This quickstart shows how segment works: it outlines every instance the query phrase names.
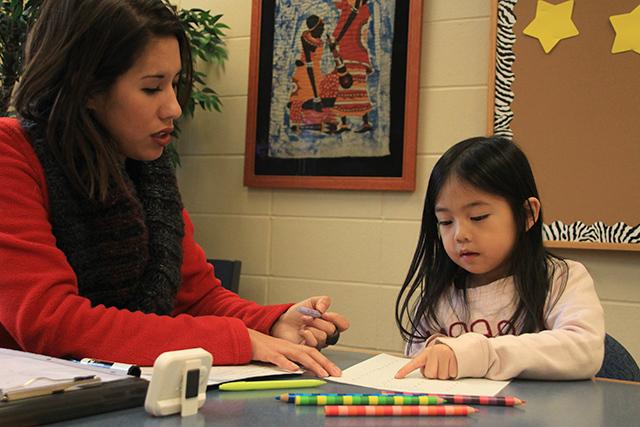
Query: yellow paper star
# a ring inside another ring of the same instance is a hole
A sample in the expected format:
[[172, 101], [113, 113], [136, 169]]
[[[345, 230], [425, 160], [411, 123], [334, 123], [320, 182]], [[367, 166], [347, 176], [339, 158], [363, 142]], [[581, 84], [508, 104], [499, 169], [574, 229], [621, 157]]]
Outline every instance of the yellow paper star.
[[543, 0], [538, 0], [535, 19], [523, 30], [523, 34], [538, 38], [545, 52], [549, 53], [560, 40], [578, 35], [579, 31], [572, 21], [571, 17], [574, 4], [574, 0], [569, 0], [556, 5], [548, 3]]
[[631, 13], [610, 16], [610, 21], [616, 33], [611, 52], [616, 53], [632, 50], [639, 54], [640, 54], [640, 4]]

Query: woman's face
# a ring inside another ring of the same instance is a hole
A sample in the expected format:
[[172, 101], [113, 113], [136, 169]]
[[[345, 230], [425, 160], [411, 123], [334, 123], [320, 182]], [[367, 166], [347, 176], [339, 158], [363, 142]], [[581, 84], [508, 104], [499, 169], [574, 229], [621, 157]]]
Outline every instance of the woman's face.
[[117, 143], [120, 152], [124, 157], [144, 161], [154, 160], [160, 157], [165, 147], [170, 143], [174, 120], [181, 116], [181, 109], [176, 97], [176, 86], [181, 68], [181, 58], [177, 39], [173, 37], [152, 38], [143, 52], [130, 69], [120, 76], [108, 90], [91, 98], [87, 106], [95, 112], [96, 118], [106, 129]]

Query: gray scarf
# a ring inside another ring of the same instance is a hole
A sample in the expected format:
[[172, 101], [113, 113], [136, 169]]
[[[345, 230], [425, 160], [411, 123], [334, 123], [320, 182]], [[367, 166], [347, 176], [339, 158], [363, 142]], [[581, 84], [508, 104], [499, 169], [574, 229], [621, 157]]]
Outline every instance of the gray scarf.
[[148, 162], [127, 160], [122, 171], [129, 192], [113, 190], [108, 201], [104, 203], [93, 202], [75, 191], [51, 151], [43, 130], [33, 122], [22, 120], [22, 126], [30, 136], [31, 142], [44, 170], [48, 189], [52, 229], [58, 247], [66, 256], [77, 277], [79, 294], [88, 298], [94, 306], [99, 304], [148, 313], [169, 314], [173, 309], [177, 292], [181, 282], [182, 247], [184, 224], [181, 213], [182, 205], [173, 168], [166, 153], [156, 160]]

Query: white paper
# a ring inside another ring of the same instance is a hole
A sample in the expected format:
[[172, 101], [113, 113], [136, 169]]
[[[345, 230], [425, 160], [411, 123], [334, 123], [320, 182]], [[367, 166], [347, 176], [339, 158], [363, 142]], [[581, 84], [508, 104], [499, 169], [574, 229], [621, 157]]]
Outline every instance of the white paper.
[[[212, 366], [210, 371], [208, 385], [216, 385], [227, 382], [259, 377], [294, 374], [302, 374], [303, 370], [293, 371], [289, 371], [283, 370], [272, 365], [248, 364], [249, 365], [229, 366]], [[150, 381], [152, 376], [153, 367], [143, 367], [141, 377]]]
[[418, 369], [402, 379], [395, 379], [394, 374], [411, 359], [384, 354], [380, 354], [344, 370], [341, 377], [327, 377], [330, 381], [373, 388], [381, 390], [416, 393], [447, 394], [494, 396], [510, 382], [508, 381], [498, 381], [476, 378], [469, 378], [457, 380], [432, 380], [424, 378]]
[[51, 380], [69, 380], [77, 377], [95, 375], [105, 382], [123, 379], [123, 375], [106, 368], [97, 368], [62, 359], [30, 353], [0, 348], [0, 364], [2, 373], [0, 377], [0, 389], [5, 390], [21, 386], [31, 380], [40, 377], [44, 378], [31, 382], [28, 387], [36, 387], [57, 383]]

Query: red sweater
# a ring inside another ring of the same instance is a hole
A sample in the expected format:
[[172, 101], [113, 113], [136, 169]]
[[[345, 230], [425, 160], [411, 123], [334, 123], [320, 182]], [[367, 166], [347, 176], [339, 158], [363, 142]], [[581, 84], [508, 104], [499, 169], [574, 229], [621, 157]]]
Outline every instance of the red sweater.
[[48, 195], [44, 173], [39, 160], [17, 120], [0, 118], [0, 347], [16, 349], [59, 357], [88, 357], [150, 366], [159, 354], [165, 351], [201, 347], [213, 354], [214, 364], [221, 365], [248, 363], [253, 355], [247, 327], [267, 334], [272, 325], [290, 305], [262, 306], [243, 299], [222, 287], [220, 281], [215, 278], [202, 250], [194, 241], [192, 223], [184, 210], [185, 233], [183, 248], [182, 281], [173, 313], [168, 317], [98, 305], [92, 308], [89, 300], [79, 295], [76, 277], [63, 252], [58, 248], [50, 226]]

